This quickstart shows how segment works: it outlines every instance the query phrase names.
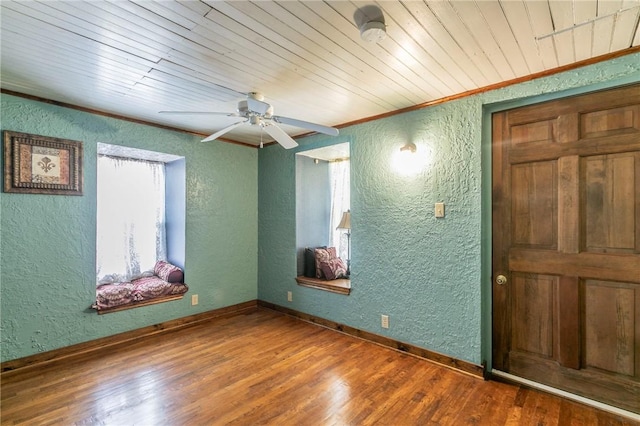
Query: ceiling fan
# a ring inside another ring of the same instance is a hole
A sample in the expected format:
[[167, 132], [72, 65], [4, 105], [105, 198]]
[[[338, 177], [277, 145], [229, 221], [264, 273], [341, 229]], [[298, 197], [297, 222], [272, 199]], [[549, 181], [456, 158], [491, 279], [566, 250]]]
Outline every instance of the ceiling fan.
[[247, 99], [239, 101], [237, 111], [233, 113], [215, 112], [173, 111], [160, 111], [160, 113], [185, 114], [204, 114], [223, 115], [233, 117], [241, 117], [242, 120], [232, 124], [216, 132], [202, 140], [202, 142], [208, 142], [216, 139], [235, 128], [246, 123], [253, 125], [258, 125], [281, 145], [287, 149], [293, 148], [299, 145], [277, 125], [277, 123], [294, 126], [332, 136], [336, 136], [340, 133], [336, 128], [291, 118], [273, 115], [273, 106], [264, 101], [264, 97], [261, 93], [255, 92], [251, 92], [247, 94]]

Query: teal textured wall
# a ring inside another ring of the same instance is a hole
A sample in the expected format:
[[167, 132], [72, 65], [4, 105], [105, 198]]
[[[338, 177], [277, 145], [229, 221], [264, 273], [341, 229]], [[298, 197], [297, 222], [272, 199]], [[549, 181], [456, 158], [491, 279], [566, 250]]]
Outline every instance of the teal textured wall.
[[[519, 102], [528, 103], [640, 80], [640, 54], [635, 54], [610, 61], [411, 112], [342, 129], [340, 137], [332, 138], [316, 135], [300, 140], [300, 148], [288, 151], [273, 145], [259, 152], [259, 263], [258, 286], [259, 299], [379, 334], [478, 364], [487, 359], [490, 311], [490, 179], [488, 111]], [[348, 296], [297, 286], [295, 280], [295, 151], [351, 141], [352, 223], [352, 293]], [[428, 164], [420, 175], [408, 177], [395, 173], [390, 165], [391, 158], [407, 142], [415, 143]], [[434, 218], [434, 202], [446, 203], [446, 218]], [[380, 314], [390, 315], [390, 328], [385, 330], [380, 327]], [[293, 302], [287, 302], [287, 291], [293, 291]]]
[[[197, 137], [6, 95], [1, 95], [1, 129], [82, 141], [84, 149], [84, 196], [61, 196], [2, 193], [0, 203], [0, 243], [1, 339], [2, 361], [18, 358], [238, 303], [257, 299], [257, 150], [236, 145], [214, 142], [202, 145]], [[186, 157], [187, 196], [185, 277], [190, 289], [185, 298], [181, 300], [99, 316], [88, 308], [95, 296], [96, 147], [97, 142], [128, 146], [178, 155]], [[191, 294], [199, 294], [199, 305], [191, 307]]]
[[[1, 360], [5, 361], [253, 299], [261, 299], [414, 344], [479, 364], [487, 350], [487, 323], [490, 314], [487, 265], [490, 254], [490, 195], [487, 111], [640, 80], [640, 55], [633, 55], [433, 107], [343, 129], [339, 138], [314, 136], [303, 139], [299, 150], [285, 150], [273, 145], [259, 151], [225, 143], [201, 144], [196, 137], [5, 95], [0, 95], [1, 129], [84, 141], [84, 197], [0, 193], [0, 332]], [[97, 142], [119, 144], [184, 156], [187, 164], [187, 196], [186, 275], [190, 291], [184, 300], [99, 316], [88, 309], [95, 292], [95, 163]], [[352, 193], [352, 295], [344, 296], [296, 286], [295, 151], [351, 141]], [[401, 177], [390, 170], [389, 159], [408, 140], [430, 155], [430, 167], [414, 178]], [[433, 218], [433, 202], [444, 201], [447, 205], [446, 219]], [[390, 314], [390, 330], [380, 329], [380, 314]], [[200, 305], [191, 307], [189, 294], [199, 294]], [[286, 302], [286, 291], [294, 291], [293, 303]]]

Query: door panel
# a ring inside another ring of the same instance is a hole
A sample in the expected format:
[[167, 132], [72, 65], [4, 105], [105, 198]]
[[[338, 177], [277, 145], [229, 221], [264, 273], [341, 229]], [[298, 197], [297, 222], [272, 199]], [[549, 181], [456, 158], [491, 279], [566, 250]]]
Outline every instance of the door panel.
[[622, 107], [585, 113], [581, 117], [580, 123], [581, 131], [580, 133], [582, 138], [597, 138], [611, 136], [615, 136], [627, 133], [634, 134], [640, 131], [640, 123], [639, 118], [638, 105], [631, 105]]
[[552, 329], [555, 322], [554, 296], [557, 291], [557, 285], [558, 277], [546, 275], [513, 273], [512, 278], [513, 295], [512, 310], [512, 350], [531, 353], [548, 358], [552, 358], [554, 354], [553, 347], [553, 336]]
[[505, 275], [507, 284], [493, 283], [493, 360], [494, 368], [632, 411], [640, 413], [640, 84], [540, 104], [493, 114], [493, 276]]
[[585, 322], [586, 326], [585, 341], [585, 361], [587, 367], [593, 367], [627, 376], [633, 377], [637, 368], [640, 348], [636, 345], [638, 341], [638, 326], [640, 319], [640, 286], [629, 283], [620, 283], [595, 280], [586, 280]]
[[512, 232], [513, 244], [521, 246], [544, 248], [555, 248], [557, 241], [557, 197], [556, 193], [557, 183], [556, 173], [557, 167], [555, 161], [546, 161], [514, 165], [512, 169], [512, 217]]
[[586, 246], [585, 251], [594, 252], [623, 252], [632, 253], [638, 250], [637, 235], [638, 222], [640, 215], [635, 213], [636, 206], [634, 192], [638, 190], [634, 184], [634, 178], [640, 170], [640, 155], [626, 153], [624, 154], [593, 156], [583, 159], [585, 174], [584, 183], [585, 189], [586, 221]]

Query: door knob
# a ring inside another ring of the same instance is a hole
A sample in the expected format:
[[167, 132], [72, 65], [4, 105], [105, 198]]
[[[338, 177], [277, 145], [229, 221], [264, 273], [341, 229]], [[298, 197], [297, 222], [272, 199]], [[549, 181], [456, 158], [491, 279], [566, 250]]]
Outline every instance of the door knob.
[[500, 274], [495, 278], [495, 282], [499, 285], [503, 285], [507, 283], [507, 279], [506, 276]]

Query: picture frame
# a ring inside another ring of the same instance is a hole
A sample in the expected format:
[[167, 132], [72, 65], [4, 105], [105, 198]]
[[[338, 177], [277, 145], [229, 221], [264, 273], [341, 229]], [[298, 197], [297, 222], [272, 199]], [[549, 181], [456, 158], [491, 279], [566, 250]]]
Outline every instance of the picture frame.
[[4, 192], [17, 193], [63, 195], [83, 195], [83, 151], [82, 142], [4, 130]]

